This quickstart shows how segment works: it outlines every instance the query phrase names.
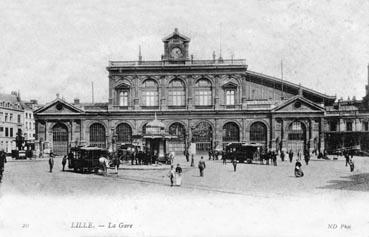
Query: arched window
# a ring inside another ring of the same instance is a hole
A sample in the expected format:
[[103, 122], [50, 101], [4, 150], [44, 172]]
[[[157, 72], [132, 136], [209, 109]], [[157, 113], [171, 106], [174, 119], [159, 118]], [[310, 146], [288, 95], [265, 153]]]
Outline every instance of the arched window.
[[195, 85], [195, 104], [199, 106], [208, 106], [212, 105], [212, 92], [211, 83], [209, 80], [205, 79], [201, 79], [197, 81]]
[[121, 91], [119, 94], [119, 106], [128, 106], [128, 91]]
[[144, 106], [158, 106], [158, 86], [157, 82], [151, 79], [149, 79], [144, 81], [142, 91], [143, 89], [143, 98]]
[[288, 138], [290, 140], [305, 140], [305, 128], [304, 124], [298, 121], [294, 122], [293, 122], [289, 125], [289, 129]]
[[237, 124], [233, 122], [228, 122], [230, 123], [226, 123], [223, 127], [223, 142], [232, 142], [239, 141], [240, 139], [240, 137], [239, 128]]
[[212, 129], [211, 125], [207, 122], [203, 122], [205, 121], [198, 123], [197, 125], [192, 132], [192, 138], [193, 142], [210, 142], [212, 139]]
[[130, 126], [126, 123], [122, 123], [118, 125], [116, 129], [117, 137], [117, 143], [131, 143], [132, 141], [132, 130]]
[[68, 128], [63, 124], [59, 123], [55, 125], [52, 130], [53, 134], [53, 153], [55, 153], [57, 155], [66, 155], [68, 152]]
[[175, 79], [169, 83], [169, 93], [168, 104], [172, 106], [184, 106], [185, 104], [185, 88], [184, 84], [181, 80]]
[[267, 129], [265, 124], [261, 122], [254, 122], [250, 127], [250, 140], [251, 142], [260, 143], [266, 143], [267, 139]]
[[96, 123], [95, 123], [90, 126], [90, 145], [99, 147], [104, 148], [106, 147], [106, 135], [105, 128], [102, 124]]
[[171, 124], [169, 128], [169, 134], [177, 137], [176, 140], [184, 141], [186, 133], [185, 128], [181, 123], [176, 122], [176, 123]]

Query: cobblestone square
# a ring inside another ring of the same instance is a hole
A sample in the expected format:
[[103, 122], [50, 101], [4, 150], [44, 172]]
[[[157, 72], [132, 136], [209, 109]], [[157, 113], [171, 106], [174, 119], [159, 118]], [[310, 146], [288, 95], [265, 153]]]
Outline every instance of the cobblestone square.
[[[343, 159], [335, 160], [311, 160], [308, 166], [302, 165], [306, 176], [296, 179], [293, 174], [294, 163], [278, 161], [278, 166], [251, 164], [238, 164], [236, 173], [230, 163], [223, 165], [221, 160], [206, 161], [205, 177], [199, 177], [199, 170], [186, 162], [184, 157], [177, 157], [174, 163], [182, 166], [184, 171], [182, 187], [169, 187], [168, 168], [164, 167], [152, 169], [128, 169], [123, 164], [117, 176], [112, 168], [108, 170], [108, 176], [76, 173], [71, 171], [61, 171], [61, 159], [56, 157], [53, 172], [49, 173], [47, 160], [17, 161], [9, 161], [6, 165], [6, 169], [1, 189], [0, 209], [2, 213], [12, 213], [12, 218], [4, 218], [1, 223], [4, 233], [11, 233], [25, 223], [30, 225], [30, 230], [39, 233], [51, 231], [57, 233], [66, 231], [72, 236], [92, 236], [106, 234], [136, 235], [142, 233], [187, 236], [178, 232], [194, 235], [213, 234], [225, 235], [243, 233], [258, 235], [286, 236], [277, 233], [287, 233], [287, 236], [319, 236], [323, 233], [327, 236], [351, 236], [369, 230], [368, 221], [368, 162], [368, 157], [354, 157], [356, 168], [354, 172], [350, 172]], [[127, 224], [132, 223], [134, 229], [104, 228], [97, 228], [97, 224], [123, 221]], [[70, 229], [74, 221], [90, 221], [95, 225], [95, 229]], [[42, 225], [34, 220], [48, 215]], [[328, 229], [328, 224], [337, 224], [339, 230]], [[351, 225], [351, 229], [339, 229], [341, 224]], [[200, 159], [197, 155], [195, 163]]]

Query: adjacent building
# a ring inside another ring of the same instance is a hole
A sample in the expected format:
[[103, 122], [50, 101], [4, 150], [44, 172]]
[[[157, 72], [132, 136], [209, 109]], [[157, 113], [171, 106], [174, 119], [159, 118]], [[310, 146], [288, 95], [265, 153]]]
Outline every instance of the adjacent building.
[[[343, 129], [346, 114], [342, 110], [349, 105], [345, 102], [335, 103], [335, 97], [274, 77], [249, 70], [244, 59], [233, 59], [213, 58], [209, 60], [196, 60], [190, 53], [190, 39], [176, 31], [163, 39], [164, 51], [160, 61], [143, 61], [140, 54], [138, 61], [110, 61], [107, 67], [109, 88], [109, 97], [106, 103], [80, 103], [79, 100], [69, 103], [59, 97], [35, 111], [37, 140], [42, 150], [47, 146], [57, 154], [64, 154], [73, 146], [82, 144], [110, 148], [116, 144], [127, 143], [145, 144], [146, 125], [156, 117], [156, 121], [163, 125], [163, 133], [169, 138], [163, 143], [166, 151], [184, 152], [192, 143], [196, 148], [196, 152], [206, 152], [209, 148], [220, 147], [231, 142], [261, 143], [266, 149], [302, 151], [306, 149], [313, 151], [333, 148], [331, 138], [337, 136], [331, 129], [335, 120]], [[362, 112], [349, 111], [347, 120], [352, 121], [352, 128], [366, 130], [367, 110], [359, 106]], [[161, 146], [151, 143], [154, 149], [162, 150]], [[361, 125], [357, 125], [359, 120]]]
[[16, 145], [15, 140], [16, 136], [19, 131], [22, 132], [23, 120], [24, 122], [23, 115], [24, 111], [20, 102], [19, 93], [15, 92], [10, 93], [12, 94], [4, 94], [0, 93], [0, 150], [4, 150], [5, 152], [10, 153], [11, 151], [16, 149]]

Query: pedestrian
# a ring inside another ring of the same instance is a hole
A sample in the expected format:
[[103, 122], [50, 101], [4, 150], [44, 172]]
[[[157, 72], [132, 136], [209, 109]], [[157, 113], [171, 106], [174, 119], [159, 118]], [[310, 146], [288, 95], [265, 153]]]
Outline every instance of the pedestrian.
[[222, 155], [223, 166], [224, 165], [226, 165], [226, 155]]
[[266, 155], [266, 165], [270, 165], [269, 164], [271, 157], [271, 153], [269, 150]]
[[213, 155], [213, 153], [209, 147], [208, 153], [208, 157], [210, 161], [211, 160]]
[[301, 161], [302, 159], [302, 153], [300, 149], [297, 154], [297, 159]]
[[169, 179], [170, 177], [171, 186], [172, 188], [174, 183], [175, 173], [174, 167], [172, 164], [169, 172], [168, 175]]
[[[120, 161], [119, 157], [116, 152], [113, 152], [112, 157], [113, 155], [113, 163], [115, 167], [115, 171], [118, 176], [118, 171], [120, 163]], [[138, 164], [136, 160], [136, 165]]]
[[307, 166], [308, 164], [310, 159], [310, 155], [308, 150], [306, 150], [304, 154], [304, 159]]
[[282, 150], [280, 155], [282, 163], [283, 161], [284, 163], [285, 158], [285, 154], [283, 150]]
[[176, 186], [180, 186], [181, 185], [182, 177], [182, 167], [181, 169], [180, 164], [177, 164], [177, 166], [175, 170], [175, 180]]
[[67, 160], [67, 155], [65, 155], [62, 160], [62, 168], [63, 166], [62, 170], [65, 171], [65, 167]]
[[289, 155], [289, 160], [291, 164], [293, 159], [294, 154], [292, 150], [290, 150]]
[[346, 166], [349, 164], [350, 160], [350, 158], [348, 152], [344, 152], [344, 156], [346, 161], [345, 167]]
[[295, 171], [295, 177], [303, 177], [304, 175], [304, 174], [301, 168], [302, 166], [302, 165], [299, 159], [298, 159], [295, 164], [295, 168], [294, 173]]
[[51, 174], [54, 164], [54, 155], [51, 151], [49, 159], [49, 171]]
[[0, 183], [2, 182], [3, 174], [5, 166], [6, 161], [7, 162], [6, 158], [6, 154], [3, 149], [2, 151], [1, 149], [0, 154]]
[[232, 162], [234, 170], [234, 172], [236, 172], [237, 164], [237, 159], [233, 158]]
[[353, 172], [354, 170], [354, 163], [352, 159], [349, 159], [349, 161], [350, 171]]
[[206, 167], [205, 161], [204, 160], [202, 155], [201, 158], [199, 162], [198, 166], [200, 173], [200, 177], [203, 177], [204, 175], [204, 170]]
[[277, 166], [277, 155], [275, 151], [273, 151], [271, 155], [274, 167], [275, 166]]
[[191, 154], [191, 167], [194, 167], [194, 154]]
[[186, 161], [189, 162], [189, 153], [187, 149], [185, 152]]

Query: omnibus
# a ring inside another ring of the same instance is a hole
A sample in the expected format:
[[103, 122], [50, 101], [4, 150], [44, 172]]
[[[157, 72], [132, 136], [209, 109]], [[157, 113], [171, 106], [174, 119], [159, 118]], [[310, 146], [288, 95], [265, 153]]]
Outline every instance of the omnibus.
[[95, 147], [73, 147], [68, 155], [68, 166], [70, 169], [74, 169], [74, 171], [79, 171], [82, 173], [86, 170], [90, 172], [93, 171], [97, 173], [100, 167], [99, 160], [99, 158], [103, 156], [104, 157], [108, 158], [108, 150], [106, 149]]
[[259, 161], [261, 152], [264, 146], [262, 144], [254, 143], [230, 143], [225, 146], [224, 158], [222, 159], [231, 160], [235, 159], [243, 163], [245, 162], [250, 164], [254, 161]]

